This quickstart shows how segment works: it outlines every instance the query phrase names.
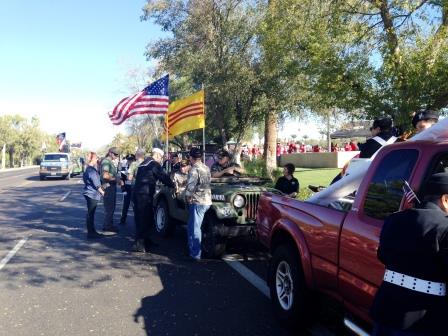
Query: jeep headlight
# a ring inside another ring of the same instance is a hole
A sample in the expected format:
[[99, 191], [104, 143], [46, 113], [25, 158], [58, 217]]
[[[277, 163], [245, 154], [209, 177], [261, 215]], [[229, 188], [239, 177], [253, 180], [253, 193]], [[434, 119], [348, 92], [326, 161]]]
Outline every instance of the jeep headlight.
[[240, 208], [244, 207], [245, 203], [245, 198], [241, 195], [236, 195], [233, 201], [233, 205], [238, 208]]

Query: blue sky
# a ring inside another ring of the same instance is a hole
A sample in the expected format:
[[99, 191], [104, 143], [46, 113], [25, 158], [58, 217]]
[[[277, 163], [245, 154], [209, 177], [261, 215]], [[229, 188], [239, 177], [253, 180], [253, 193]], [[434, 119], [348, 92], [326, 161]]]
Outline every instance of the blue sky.
[[83, 141], [86, 147], [93, 149], [109, 142], [115, 133], [125, 129], [112, 126], [106, 113], [122, 98], [131, 93], [131, 80], [128, 73], [132, 71], [143, 74], [151, 65], [145, 58], [144, 54], [147, 43], [160, 37], [162, 33], [158, 27], [149, 22], [140, 22], [144, 0], [30, 0], [24, 1], [0, 0], [0, 115], [17, 113], [29, 117], [36, 115], [40, 118], [42, 128], [49, 133], [67, 132], [67, 137], [73, 141]]

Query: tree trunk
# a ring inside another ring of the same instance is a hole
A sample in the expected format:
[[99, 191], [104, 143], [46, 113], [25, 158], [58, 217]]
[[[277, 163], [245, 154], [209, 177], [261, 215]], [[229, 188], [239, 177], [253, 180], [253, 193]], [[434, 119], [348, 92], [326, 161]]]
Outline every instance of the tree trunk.
[[331, 152], [331, 137], [330, 132], [330, 117], [331, 115], [329, 110], [327, 113], [327, 128], [326, 132], [327, 140], [327, 146], [328, 152]]
[[263, 155], [265, 164], [265, 174], [272, 178], [272, 171], [277, 168], [276, 156], [277, 134], [277, 112], [275, 108], [271, 107], [267, 112], [265, 116], [265, 132], [264, 151]]
[[14, 168], [14, 148], [11, 146], [8, 151], [9, 157], [9, 164], [10, 168]]

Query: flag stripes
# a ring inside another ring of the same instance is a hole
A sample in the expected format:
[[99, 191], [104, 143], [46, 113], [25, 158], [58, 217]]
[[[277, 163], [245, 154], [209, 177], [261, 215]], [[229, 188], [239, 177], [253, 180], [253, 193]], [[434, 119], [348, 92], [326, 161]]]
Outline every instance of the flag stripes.
[[129, 97], [123, 98], [115, 107], [111, 113], [109, 113], [109, 117], [114, 125], [120, 125], [127, 119], [133, 116], [146, 114], [151, 115], [163, 115], [167, 113], [169, 105], [169, 99], [168, 90], [169, 78], [167, 74], [166, 76], [154, 82], [143, 90]]

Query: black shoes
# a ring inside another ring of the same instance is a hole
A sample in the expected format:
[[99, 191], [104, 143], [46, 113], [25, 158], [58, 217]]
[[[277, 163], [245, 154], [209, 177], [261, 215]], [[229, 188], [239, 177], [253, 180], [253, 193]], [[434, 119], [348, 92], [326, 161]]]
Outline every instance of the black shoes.
[[103, 231], [106, 232], [111, 232], [118, 233], [119, 231], [117, 227], [113, 226], [105, 226], [104, 228], [103, 226]]
[[150, 250], [155, 247], [159, 246], [158, 244], [149, 239], [138, 239], [131, 248], [132, 252], [139, 252], [144, 253], [142, 252], [150, 253]]
[[95, 231], [93, 232], [88, 232], [87, 235], [87, 239], [97, 239], [102, 238], [105, 236]]
[[138, 252], [142, 253], [145, 252], [145, 246], [143, 240], [137, 240], [133, 245], [131, 249], [132, 252]]

